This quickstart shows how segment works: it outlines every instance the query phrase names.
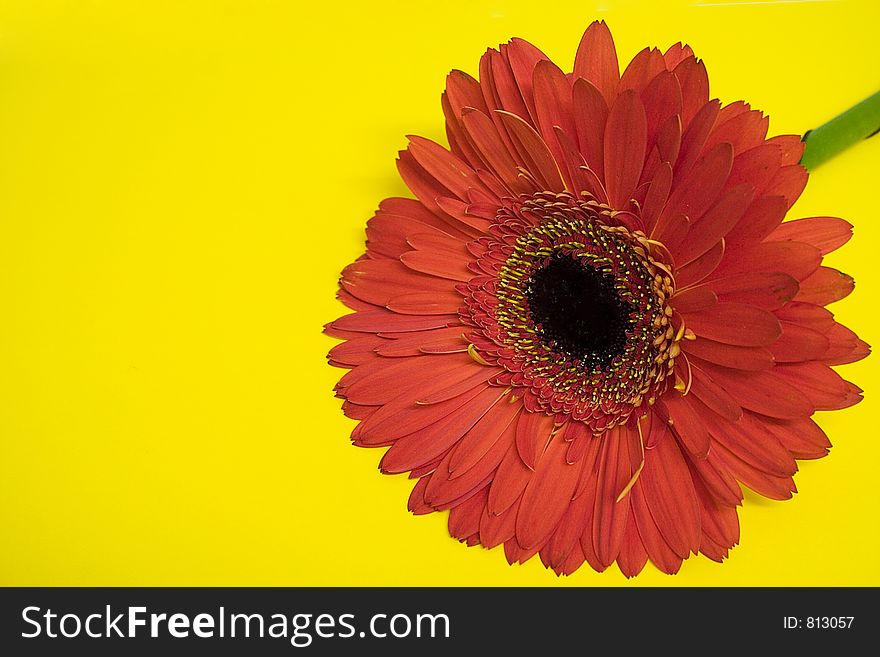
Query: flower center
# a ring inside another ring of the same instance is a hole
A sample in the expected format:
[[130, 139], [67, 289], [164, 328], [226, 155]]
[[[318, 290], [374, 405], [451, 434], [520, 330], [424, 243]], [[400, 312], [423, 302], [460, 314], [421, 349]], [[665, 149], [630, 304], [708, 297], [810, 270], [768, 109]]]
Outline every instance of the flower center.
[[664, 247], [620, 223], [614, 211], [590, 198], [578, 199], [569, 194], [545, 192], [513, 199], [499, 210], [489, 235], [471, 244], [479, 274], [459, 288], [465, 299], [461, 320], [474, 328], [469, 334], [473, 354], [479, 361], [503, 367], [505, 371], [492, 382], [512, 387], [530, 411], [541, 411], [583, 421], [597, 434], [623, 422], [666, 390], [672, 377], [685, 327], [668, 302], [675, 290]]
[[526, 296], [532, 321], [543, 342], [551, 349], [579, 361], [588, 369], [608, 366], [613, 358], [623, 353], [629, 329], [634, 321], [630, 316], [636, 309], [634, 305], [623, 300], [615, 288], [615, 280], [612, 275], [562, 253], [556, 253], [547, 264], [533, 273], [526, 287]]

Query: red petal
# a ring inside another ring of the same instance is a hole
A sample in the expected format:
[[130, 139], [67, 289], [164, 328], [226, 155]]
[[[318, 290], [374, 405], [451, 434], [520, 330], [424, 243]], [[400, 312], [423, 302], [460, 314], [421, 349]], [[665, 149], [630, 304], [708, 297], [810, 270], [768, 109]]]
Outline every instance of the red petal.
[[526, 549], [543, 545], [566, 511], [570, 503], [581, 472], [582, 464], [572, 465], [566, 462], [565, 455], [568, 445], [558, 434], [551, 442], [542, 458], [538, 462], [535, 472], [525, 490], [516, 523], [516, 532], [517, 542]]
[[861, 401], [861, 389], [845, 380], [836, 372], [827, 365], [817, 362], [806, 362], [780, 365], [774, 369], [781, 379], [798, 388], [815, 406], [816, 410], [836, 410], [849, 407]]
[[604, 159], [605, 185], [612, 207], [621, 210], [626, 208], [639, 182], [645, 158], [647, 131], [645, 109], [637, 93], [630, 90], [619, 95], [611, 106], [607, 123], [604, 140]]
[[818, 248], [823, 255], [830, 253], [849, 241], [852, 235], [852, 225], [842, 219], [831, 217], [822, 216], [794, 220], [781, 223], [769, 236], [769, 241], [782, 241], [791, 240], [810, 244]]
[[785, 197], [789, 208], [794, 204], [801, 194], [806, 185], [808, 177], [807, 170], [802, 166], [798, 164], [792, 165], [784, 166], [774, 175], [765, 191], [769, 195], [779, 195]]
[[527, 193], [532, 190], [517, 173], [516, 164], [499, 135], [491, 119], [486, 115], [479, 111], [471, 109], [465, 109], [462, 115], [462, 123], [471, 141], [484, 158], [491, 169], [510, 190], [516, 193]]
[[678, 164], [678, 158], [682, 144], [682, 129], [680, 117], [675, 115], [663, 123], [658, 130], [656, 144], [659, 160], [674, 166]]
[[448, 528], [451, 536], [463, 541], [478, 533], [480, 520], [486, 497], [486, 487], [454, 507], [450, 511], [448, 522]]
[[328, 358], [332, 364], [337, 364], [345, 366], [357, 366], [375, 358], [377, 356], [376, 351], [381, 345], [386, 343], [387, 341], [374, 336], [363, 336], [344, 342], [333, 347], [328, 354]]
[[708, 408], [727, 420], [735, 422], [742, 416], [742, 409], [728, 393], [711, 378], [709, 374], [694, 365], [691, 370], [693, 379], [690, 393], [698, 399]]
[[676, 272], [676, 282], [679, 289], [683, 289], [689, 286], [697, 284], [704, 280], [716, 270], [722, 260], [725, 253], [725, 246], [723, 241], [717, 243], [708, 251], [694, 261], [683, 267]]
[[456, 110], [456, 114], [460, 116], [464, 108], [471, 107], [480, 110], [485, 113], [487, 112], [479, 82], [467, 73], [456, 69], [449, 73], [446, 80], [446, 91], [451, 107]]
[[[663, 397], [658, 408], [665, 408], [670, 421], [669, 423], [678, 438], [690, 453], [698, 457], [705, 457], [709, 449], [709, 438], [703, 416], [708, 410], [697, 400], [673, 392]], [[664, 429], [658, 420], [657, 425], [657, 435], [661, 440], [664, 435]]]
[[[673, 255], [678, 266], [685, 265], [702, 255], [723, 238], [741, 218], [752, 200], [752, 188], [747, 185], [740, 185], [726, 191], [717, 201], [695, 224], [692, 222], [690, 231], [686, 239]], [[700, 215], [690, 214], [691, 219]]]
[[691, 313], [708, 309], [715, 305], [718, 300], [716, 295], [708, 286], [702, 285], [695, 287], [687, 288], [680, 292], [675, 293], [671, 300], [674, 309], [680, 313]]
[[750, 305], [730, 302], [716, 304], [709, 312], [700, 312], [689, 314], [683, 314], [685, 325], [700, 337], [728, 344], [742, 346], [766, 346], [773, 343], [782, 333], [778, 320], [772, 313]]
[[[707, 141], [706, 147], [708, 148], [718, 143], [727, 142], [731, 144], [736, 155], [762, 144], [767, 133], [769, 122], [769, 117], [764, 116], [760, 111], [748, 109], [748, 105], [734, 104], [721, 109], [717, 122]], [[737, 112], [734, 116], [729, 116], [730, 112], [735, 106], [739, 109], [744, 108], [748, 111]]]
[[777, 193], [771, 193], [768, 188], [775, 174], [781, 169], [781, 152], [778, 146], [766, 143], [737, 155], [730, 174], [730, 185], [748, 183], [753, 186], [757, 197], [764, 195], [785, 195]]
[[798, 242], [788, 241], [786, 242], [764, 242], [746, 250], [731, 251], [716, 271], [715, 278], [742, 273], [769, 272], [780, 272], [788, 274], [801, 282], [819, 267], [822, 257], [818, 249], [808, 244]]
[[735, 507], [719, 504], [700, 483], [696, 482], [695, 489], [699, 503], [702, 535], [701, 539], [700, 550], [705, 554], [716, 561], [720, 561], [727, 556], [728, 550], [739, 543], [739, 525], [737, 513]]
[[690, 472], [672, 434], [664, 430], [664, 434], [656, 440], [654, 448], [646, 454], [645, 466], [639, 479], [650, 512], [660, 532], [667, 543], [679, 557], [686, 558], [691, 551], [696, 552], [699, 546], [700, 530], [700, 512]]
[[488, 503], [483, 511], [480, 522], [480, 541], [482, 545], [489, 549], [511, 539], [515, 536], [515, 523], [519, 504], [519, 500], [510, 509], [499, 515], [495, 515], [489, 512]]
[[614, 43], [610, 32], [604, 21], [595, 21], [586, 30], [579, 45], [575, 59], [573, 74], [575, 78], [585, 78], [601, 91], [607, 102], [610, 106], [616, 95], [619, 78], [619, 67]]
[[435, 142], [418, 136], [410, 135], [408, 150], [425, 171], [463, 201], [467, 198], [468, 189], [475, 186], [480, 187], [482, 186], [471, 168], [463, 161]]
[[694, 53], [690, 46], [684, 45], [681, 42], [671, 45], [664, 54], [664, 58], [668, 70], [672, 70], [683, 60], [694, 56]]
[[642, 99], [646, 110], [647, 126], [647, 142], [649, 150], [655, 145], [661, 128], [675, 116], [680, 115], [682, 103], [681, 89], [675, 76], [670, 72], [664, 72], [654, 78], [642, 93]]
[[452, 192], [430, 174], [420, 165], [409, 151], [400, 151], [397, 163], [398, 172], [406, 185], [425, 206], [433, 210], [436, 208], [436, 198], [454, 196]]
[[674, 73], [679, 80], [681, 86], [683, 102], [682, 119], [684, 125], [689, 124], [700, 109], [707, 103], [709, 95], [709, 83], [705, 65], [692, 56], [680, 62], [674, 69]]
[[432, 292], [415, 292], [397, 295], [387, 301], [386, 307], [391, 310], [402, 314], [415, 315], [428, 315], [449, 314], [457, 312], [463, 306], [463, 299], [460, 293], [452, 291], [434, 291]]
[[[472, 491], [483, 487], [483, 482], [490, 478], [502, 460], [513, 439], [513, 432], [510, 426], [510, 405], [501, 403], [494, 406], [483, 417], [444, 458], [437, 467], [424, 494], [425, 501], [436, 509], [441, 509]], [[514, 407], [517, 412], [521, 407]]]
[[655, 522], [648, 508], [641, 482], [637, 481], [629, 495], [631, 504], [632, 516], [636, 523], [638, 531], [649, 557], [654, 565], [664, 573], [671, 574], [678, 572], [682, 562], [681, 557], [677, 556], [667, 543], [659, 531]]
[[445, 316], [410, 316], [402, 315], [383, 309], [368, 311], [363, 311], [343, 316], [332, 323], [332, 327], [339, 330], [346, 331], [378, 333], [393, 333], [428, 330], [447, 327], [448, 325], [460, 323], [457, 315], [450, 314]]
[[554, 427], [553, 417], [539, 412], [522, 414], [518, 421], [516, 436], [516, 446], [520, 457], [525, 465], [533, 471], [539, 458], [543, 454], [549, 443]]
[[[526, 486], [534, 473], [522, 461], [515, 446], [511, 446], [502, 461], [491, 484], [487, 507], [490, 513], [496, 515], [506, 512], [522, 494]], [[524, 413], [521, 418], [528, 414]]]
[[625, 427], [617, 427], [604, 433], [599, 455], [598, 475], [592, 527], [592, 544], [599, 562], [607, 566], [614, 562], [619, 552], [629, 514], [625, 500], [618, 502], [618, 497], [630, 481], [632, 473], [629, 451], [630, 438], [627, 434], [631, 430]]
[[357, 420], [364, 420], [370, 417], [380, 409], [375, 406], [363, 406], [352, 403], [346, 400], [342, 405], [342, 409], [345, 416]]
[[782, 333], [779, 340], [769, 347], [777, 363], [790, 362], [797, 362], [821, 359], [830, 346], [829, 341], [823, 334], [813, 329], [804, 326], [781, 321]]
[[473, 278], [473, 272], [468, 269], [466, 261], [452, 257], [448, 252], [414, 251], [410, 251], [400, 255], [400, 261], [412, 270], [439, 277], [461, 282], [466, 282]]
[[690, 229], [690, 223], [686, 215], [680, 214], [669, 214], [660, 217], [654, 227], [651, 237], [656, 240], [661, 242], [671, 251], [677, 251], [679, 246], [685, 239]]
[[646, 47], [635, 56], [626, 67], [620, 78], [620, 83], [617, 90], [618, 94], [628, 89], [632, 89], [640, 93], [644, 91], [650, 82], [656, 78], [659, 74], [667, 71], [662, 55], [658, 49]]
[[768, 142], [778, 146], [781, 150], [782, 154], [782, 165], [791, 165], [799, 163], [803, 154], [805, 146], [802, 136], [798, 135], [778, 135], [769, 139]]
[[382, 340], [375, 350], [377, 354], [387, 357], [417, 356], [424, 354], [433, 354], [459, 352], [467, 350], [468, 341], [464, 336], [464, 327], [451, 327], [429, 331], [424, 331], [393, 340]]
[[[494, 461], [495, 466], [490, 469], [498, 466], [509, 448], [513, 444], [516, 428], [515, 420], [522, 409], [521, 400], [504, 404], [497, 404], [468, 432], [451, 452], [446, 466], [452, 478], [463, 478], [464, 474], [475, 468], [476, 464], [487, 458], [489, 451], [498, 452], [496, 457], [487, 460]], [[498, 445], [503, 445], [502, 449], [497, 449]]]
[[839, 365], [857, 361], [867, 356], [870, 352], [870, 347], [864, 342], [852, 331], [843, 325], [835, 323], [826, 333], [831, 344], [830, 348], [823, 357], [823, 361], [829, 365]]
[[388, 445], [401, 436], [407, 435], [446, 419], [450, 415], [456, 413], [482, 392], [490, 388], [486, 384], [475, 388], [453, 399], [433, 405], [416, 405], [410, 395], [403, 395], [392, 402], [384, 405], [367, 419], [359, 424], [352, 432], [352, 439], [357, 445], [370, 446]]
[[820, 458], [826, 455], [831, 446], [830, 442], [822, 429], [810, 418], [789, 421], [765, 420], [765, 426], [788, 451], [797, 459], [811, 459]]
[[759, 494], [770, 499], [781, 500], [790, 499], [793, 493], [797, 490], [792, 477], [779, 477], [765, 473], [744, 462], [727, 449], [723, 444], [715, 443], [712, 448], [717, 452], [717, 458], [723, 461], [727, 469], [741, 482]]
[[481, 85], [488, 109], [504, 109], [519, 116], [528, 117], [528, 110], [512, 71], [505, 57], [498, 51], [490, 48], [484, 55], [480, 63], [480, 73]]
[[782, 419], [794, 419], [811, 415], [815, 409], [814, 405], [804, 393], [796, 386], [786, 382], [782, 377], [776, 374], [778, 366], [766, 371], [751, 371], [735, 370], [715, 365], [705, 361], [698, 361], [697, 365], [708, 372], [714, 381], [725, 389], [743, 408], [765, 415]]
[[782, 221], [787, 211], [787, 203], [783, 196], [762, 196], [753, 202], [740, 220], [728, 234], [726, 240], [731, 250], [760, 241], [773, 232]]
[[[415, 272], [398, 261], [382, 259], [380, 260], [359, 260], [349, 265], [343, 270], [340, 285], [347, 291], [359, 299], [377, 305], [384, 306], [393, 298], [399, 295], [416, 292], [454, 293], [454, 283], [448, 280]], [[447, 312], [452, 313], [457, 312], [457, 307]]]
[[419, 479], [412, 490], [408, 500], [408, 510], [416, 515], [422, 515], [430, 513], [435, 510], [424, 501], [424, 492], [427, 486], [430, 481], [431, 475], [428, 475]]
[[[388, 403], [403, 393], [417, 387], [421, 389], [426, 386], [430, 389], [468, 379], [472, 374], [485, 372], [488, 380], [492, 375], [493, 368], [479, 366], [467, 356], [453, 355], [436, 356], [432, 355], [390, 360], [379, 359], [362, 365], [351, 371], [341, 378], [336, 388], [344, 397], [355, 403], [369, 405], [378, 405]], [[424, 375], [426, 371], [432, 371], [432, 378], [427, 382]], [[408, 398], [414, 402], [415, 394]]]
[[450, 415], [427, 428], [399, 438], [384, 455], [379, 468], [386, 473], [403, 473], [432, 460], [458, 441], [467, 431], [471, 429], [490, 408], [502, 398], [498, 388], [490, 387], [480, 393], [457, 412]]
[[642, 208], [641, 217], [647, 232], [652, 234], [659, 216], [667, 201], [672, 184], [672, 170], [670, 164], [665, 162], [658, 166], [648, 189]]
[[797, 470], [797, 464], [791, 455], [767, 429], [764, 419], [746, 412], [738, 422], [727, 422], [720, 420], [709, 427], [713, 438], [713, 446], [719, 443], [744, 462], [768, 474], [783, 477], [793, 475]]
[[545, 54], [532, 44], [520, 38], [513, 38], [509, 43], [502, 47], [502, 53], [507, 59], [532, 120], [532, 125], [537, 125], [537, 115], [534, 100], [534, 94], [532, 86], [534, 70], [540, 61], [548, 59]]
[[646, 564], [648, 556], [638, 530], [633, 512], [630, 504], [627, 505], [630, 506], [630, 513], [621, 545], [620, 552], [617, 558], [617, 562], [622, 574], [628, 578], [634, 577], [640, 573]]
[[566, 159], [558, 142], [554, 127], [558, 127], [566, 134], [576, 139], [577, 132], [573, 118], [573, 92], [571, 83], [564, 73], [552, 62], [542, 61], [537, 64], [534, 71], [533, 83], [538, 125], [542, 136], [557, 162], [561, 164]]
[[772, 367], [774, 363], [773, 355], [764, 347], [748, 347], [732, 345], [701, 338], [682, 342], [682, 349], [688, 354], [719, 365], [736, 369], [749, 370], [763, 370]]
[[788, 274], [777, 272], [757, 272], [737, 274], [709, 281], [704, 285], [714, 291], [720, 301], [729, 301], [748, 304], [766, 310], [777, 310], [793, 299], [798, 292], [799, 286], [798, 281]]
[[587, 492], [571, 501], [552, 536], [545, 546], [546, 559], [550, 567], [556, 568], [563, 565], [569, 555], [578, 543], [593, 510], [595, 490], [595, 484]]
[[[733, 156], [731, 144], [723, 143], [712, 149], [701, 159], [682, 183], [675, 186], [660, 219], [669, 214], [684, 214], [694, 223], [716, 202], [728, 176]], [[688, 262], [704, 252], [718, 240], [713, 240], [710, 244], [688, 259], [681, 260], [680, 265]], [[750, 190], [739, 190], [741, 194], [748, 194]], [[743, 201], [734, 198], [738, 204]], [[695, 241], [699, 245], [701, 241]]]
[[557, 162], [547, 145], [538, 133], [527, 123], [518, 116], [499, 110], [495, 110], [525, 160], [529, 166], [529, 172], [541, 182], [547, 191], [563, 191], [565, 187]]
[[683, 120], [683, 129], [680, 150], [675, 167], [675, 176], [676, 182], [684, 179], [703, 152], [703, 148], [705, 143], [718, 115], [720, 104], [716, 99], [703, 105], [690, 123]]
[[485, 167], [486, 163], [471, 143], [461, 122], [461, 107], [454, 108], [446, 91], [441, 96], [441, 104], [446, 122], [446, 135], [451, 151], [466, 161], [473, 167]]
[[720, 503], [730, 506], [735, 506], [740, 504], [743, 498], [743, 494], [736, 480], [730, 472], [724, 462], [720, 460], [713, 445], [706, 459], [699, 459], [688, 456], [689, 465], [695, 482], [699, 481]]
[[830, 267], [821, 266], [812, 274], [801, 281], [799, 291], [795, 299], [802, 302], [813, 303], [817, 305], [826, 305], [844, 298], [854, 290], [854, 280], [850, 276]]
[[579, 148], [588, 166], [600, 177], [604, 177], [604, 136], [608, 113], [608, 107], [600, 91], [587, 80], [580, 78], [575, 80], [573, 87], [573, 111]]
[[787, 321], [804, 325], [822, 332], [827, 331], [832, 329], [835, 323], [832, 313], [823, 307], [812, 304], [794, 301], [774, 312], [780, 320]]

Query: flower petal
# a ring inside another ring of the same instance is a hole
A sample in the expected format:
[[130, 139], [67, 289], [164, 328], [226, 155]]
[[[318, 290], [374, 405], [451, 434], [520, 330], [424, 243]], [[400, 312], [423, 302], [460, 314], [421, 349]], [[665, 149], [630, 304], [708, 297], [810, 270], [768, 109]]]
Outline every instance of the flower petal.
[[428, 427], [399, 438], [384, 455], [380, 464], [380, 470], [385, 473], [402, 473], [429, 462], [454, 444], [482, 418], [503, 396], [497, 388], [489, 387], [481, 392], [458, 411], [433, 424]]
[[705, 285], [715, 293], [719, 301], [728, 301], [747, 304], [771, 311], [781, 308], [787, 303], [794, 299], [799, 289], [798, 281], [790, 275], [779, 272], [749, 272], [722, 277], [709, 281]]
[[605, 185], [611, 206], [619, 210], [626, 209], [640, 179], [645, 158], [647, 131], [645, 110], [641, 100], [636, 92], [629, 90], [619, 95], [611, 106], [607, 122], [604, 140], [604, 159]]
[[520, 457], [527, 467], [534, 470], [539, 457], [543, 454], [549, 444], [554, 427], [553, 417], [542, 413], [524, 413], [518, 420], [515, 443]]
[[854, 288], [854, 280], [850, 276], [830, 267], [821, 266], [813, 273], [801, 281], [798, 294], [794, 298], [798, 301], [812, 303], [823, 306], [841, 300], [850, 294]]
[[546, 452], [537, 464], [535, 471], [525, 490], [516, 523], [516, 534], [517, 542], [526, 549], [544, 544], [568, 508], [580, 476], [583, 463], [573, 465], [566, 462], [565, 456], [568, 445], [561, 435], [557, 434], [548, 445]]
[[727, 302], [720, 302], [709, 312], [700, 312], [683, 314], [685, 325], [700, 337], [728, 344], [749, 347], [758, 347], [770, 345], [781, 335], [781, 329], [778, 320], [771, 312], [746, 304]]
[[632, 473], [629, 446], [631, 439], [628, 434], [633, 430], [624, 427], [617, 427], [604, 433], [598, 460], [598, 475], [592, 527], [592, 544], [599, 562], [607, 567], [617, 558], [629, 515], [628, 505], [624, 500], [618, 501], [619, 496], [631, 479]]
[[699, 111], [709, 101], [709, 81], [704, 63], [693, 57], [688, 57], [680, 62], [673, 71], [679, 81], [682, 91], [683, 106], [682, 111], [682, 121], [684, 125], [688, 125]]
[[631, 578], [639, 574], [643, 569], [648, 559], [648, 555], [641, 538], [639, 534], [631, 504], [627, 504], [630, 513], [617, 559], [618, 566], [625, 577]]
[[610, 106], [616, 95], [619, 78], [619, 69], [615, 46], [610, 31], [604, 21], [594, 21], [586, 30], [578, 47], [574, 63], [573, 77], [586, 79], [601, 91], [607, 102]]
[[808, 243], [819, 249], [822, 255], [826, 255], [845, 244], [852, 236], [852, 225], [842, 219], [834, 217], [820, 216], [792, 220], [780, 224], [767, 238], [771, 241], [784, 241], [788, 240]]
[[733, 345], [708, 339], [704, 337], [699, 337], [695, 340], [683, 341], [682, 346], [683, 351], [688, 354], [716, 364], [735, 369], [750, 370], [763, 370], [774, 366], [774, 360], [770, 351], [763, 347], [752, 347]]
[[673, 254], [678, 266], [682, 266], [698, 258], [720, 241], [741, 218], [751, 202], [753, 193], [751, 187], [747, 185], [739, 185], [725, 192], [702, 217], [692, 211], [687, 216], [698, 219], [696, 223], [692, 222], [687, 238]]
[[691, 475], [673, 436], [668, 430], [663, 429], [664, 434], [656, 440], [654, 448], [646, 455], [645, 466], [640, 477], [640, 483], [650, 512], [659, 530], [666, 542], [680, 558], [686, 558], [691, 551], [695, 552], [699, 549], [700, 527], [700, 512]]
[[784, 242], [764, 242], [745, 250], [731, 251], [715, 272], [715, 278], [741, 273], [772, 272], [783, 272], [802, 282], [820, 266], [821, 254], [816, 247], [801, 242], [788, 241]]
[[787, 381], [789, 385], [796, 386], [811, 402], [817, 410], [837, 410], [851, 406], [862, 400], [861, 389], [845, 380], [829, 366], [818, 362], [803, 362], [801, 363], [788, 363], [777, 366], [774, 370], [780, 380]]
[[538, 133], [527, 123], [518, 116], [499, 110], [495, 110], [503, 124], [507, 129], [515, 145], [520, 151], [529, 166], [529, 172], [538, 179], [546, 191], [563, 191], [565, 187], [558, 165], [547, 145]]
[[769, 347], [776, 363], [797, 362], [821, 359], [828, 349], [830, 345], [828, 338], [821, 333], [811, 328], [787, 322], [781, 322], [782, 334], [779, 339]]
[[817, 409], [801, 389], [802, 385], [793, 385], [778, 374], [779, 365], [771, 370], [757, 371], [734, 370], [703, 361], [698, 360], [697, 365], [708, 372], [714, 381], [731, 395], [741, 407], [768, 416], [783, 419], [794, 419], [809, 416]]
[[574, 81], [572, 94], [573, 98], [572, 106], [579, 148], [587, 165], [600, 177], [604, 177], [604, 137], [608, 113], [608, 106], [600, 91], [590, 81], [579, 78]]

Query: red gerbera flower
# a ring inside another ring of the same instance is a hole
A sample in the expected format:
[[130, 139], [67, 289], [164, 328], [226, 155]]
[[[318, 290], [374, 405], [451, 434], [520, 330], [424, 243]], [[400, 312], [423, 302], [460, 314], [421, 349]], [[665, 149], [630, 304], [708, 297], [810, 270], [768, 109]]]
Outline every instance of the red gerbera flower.
[[773, 500], [792, 497], [797, 460], [823, 457], [831, 444], [811, 417], [815, 411], [845, 408], [859, 401], [861, 391], [829, 367], [865, 357], [869, 347], [823, 307], [849, 294], [853, 279], [821, 264], [823, 256], [849, 240], [852, 226], [838, 218], [814, 217], [781, 223], [807, 182], [799, 136], [766, 137], [769, 119], [745, 103], [711, 101], [705, 67], [688, 46], [642, 50], [619, 75], [615, 46], [604, 22], [590, 25], [577, 50], [573, 73], [565, 73], [530, 43], [517, 38], [481, 58], [478, 80], [458, 70], [450, 73], [442, 100], [450, 148], [416, 136], [399, 156], [399, 172], [418, 200], [387, 198], [367, 226], [367, 254], [343, 270], [338, 297], [354, 311], [327, 326], [328, 334], [346, 340], [331, 350], [330, 363], [349, 369], [336, 388], [346, 414], [360, 421], [351, 436], [358, 446], [389, 446], [380, 469], [417, 478], [408, 506], [416, 514], [449, 509], [449, 533], [470, 545], [503, 545], [509, 562], [523, 562], [536, 554], [558, 573], [573, 573], [585, 560], [599, 572], [616, 561], [624, 575], [635, 576], [649, 559], [662, 571], [673, 574], [692, 552], [720, 561], [739, 540], [740, 483]]

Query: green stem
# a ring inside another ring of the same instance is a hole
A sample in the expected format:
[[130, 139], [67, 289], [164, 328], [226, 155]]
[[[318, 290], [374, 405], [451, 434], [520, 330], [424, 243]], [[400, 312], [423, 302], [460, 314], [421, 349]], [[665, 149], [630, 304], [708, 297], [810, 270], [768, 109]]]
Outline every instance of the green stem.
[[816, 129], [808, 131], [804, 136], [805, 150], [800, 163], [811, 171], [824, 162], [856, 143], [880, 132], [880, 91], [874, 94]]

